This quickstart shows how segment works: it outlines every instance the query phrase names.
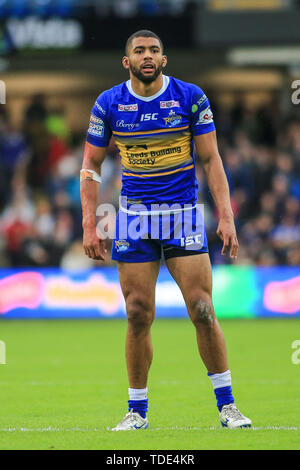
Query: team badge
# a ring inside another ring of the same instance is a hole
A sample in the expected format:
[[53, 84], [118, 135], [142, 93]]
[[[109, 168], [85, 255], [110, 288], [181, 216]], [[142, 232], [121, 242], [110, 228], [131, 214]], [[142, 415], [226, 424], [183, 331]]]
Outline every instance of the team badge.
[[173, 127], [180, 124], [182, 120], [182, 116], [176, 114], [172, 109], [169, 113], [168, 117], [164, 118], [165, 124], [169, 127]]
[[115, 245], [117, 253], [118, 252], [123, 252], [128, 250], [130, 243], [124, 240], [117, 240], [119, 241], [115, 241]]

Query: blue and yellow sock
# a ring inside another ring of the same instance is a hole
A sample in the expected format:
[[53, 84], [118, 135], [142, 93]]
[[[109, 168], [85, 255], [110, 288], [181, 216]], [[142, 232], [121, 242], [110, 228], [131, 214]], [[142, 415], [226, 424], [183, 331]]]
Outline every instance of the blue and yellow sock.
[[209, 377], [213, 386], [213, 387], [217, 401], [217, 406], [220, 412], [223, 406], [234, 402], [234, 398], [232, 394], [231, 379], [231, 373], [229, 369], [226, 372], [213, 374], [209, 373], [208, 374]]
[[148, 410], [148, 388], [141, 389], [137, 389], [129, 388], [128, 391], [129, 395], [128, 406], [128, 411], [133, 410], [133, 412], [138, 412], [142, 418], [146, 418], [146, 414]]

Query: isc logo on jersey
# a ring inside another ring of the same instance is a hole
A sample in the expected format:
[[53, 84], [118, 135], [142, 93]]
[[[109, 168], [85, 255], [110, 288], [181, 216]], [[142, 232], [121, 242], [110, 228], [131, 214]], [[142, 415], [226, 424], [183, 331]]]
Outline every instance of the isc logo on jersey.
[[201, 112], [200, 112], [198, 120], [196, 124], [196, 125], [201, 124], [208, 124], [213, 122], [213, 114], [210, 108], [208, 106], [206, 109]]
[[145, 113], [147, 114], [142, 114], [141, 117], [140, 121], [142, 121], [157, 120], [158, 118], [158, 113]]
[[118, 111], [138, 111], [138, 104], [136, 103], [137, 104], [126, 105], [122, 104], [118, 104]]

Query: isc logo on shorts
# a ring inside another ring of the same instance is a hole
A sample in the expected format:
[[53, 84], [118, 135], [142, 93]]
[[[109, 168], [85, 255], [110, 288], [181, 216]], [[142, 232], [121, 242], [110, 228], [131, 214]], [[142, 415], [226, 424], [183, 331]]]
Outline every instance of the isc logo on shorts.
[[137, 103], [135, 104], [128, 105], [118, 104], [118, 111], [138, 111], [138, 105]]
[[202, 234], [197, 234], [193, 236], [183, 237], [179, 240], [181, 240], [181, 246], [189, 246], [195, 244], [203, 244], [202, 239]]

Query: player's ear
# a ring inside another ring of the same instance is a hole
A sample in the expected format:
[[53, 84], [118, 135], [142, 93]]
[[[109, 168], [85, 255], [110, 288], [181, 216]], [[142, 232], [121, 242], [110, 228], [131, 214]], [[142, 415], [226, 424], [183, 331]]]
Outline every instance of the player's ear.
[[122, 64], [125, 69], [129, 69], [129, 60], [127, 56], [124, 56], [122, 59]]
[[162, 57], [162, 65], [164, 68], [167, 64], [167, 57], [168, 56], [164, 55]]

